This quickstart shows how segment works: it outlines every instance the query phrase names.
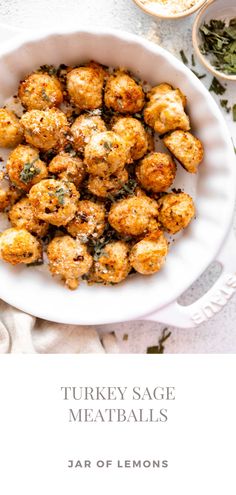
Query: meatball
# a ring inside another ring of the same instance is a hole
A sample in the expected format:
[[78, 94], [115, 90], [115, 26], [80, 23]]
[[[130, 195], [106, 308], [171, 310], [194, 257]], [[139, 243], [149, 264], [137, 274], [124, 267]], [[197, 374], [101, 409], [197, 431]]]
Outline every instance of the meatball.
[[85, 163], [87, 167], [87, 170], [90, 174], [105, 177], [112, 174], [125, 166], [129, 158], [129, 151], [125, 142], [120, 136], [112, 131], [108, 131], [93, 135], [90, 141], [85, 148]]
[[111, 208], [108, 216], [108, 220], [111, 226], [118, 232], [123, 235], [130, 235], [137, 236], [142, 234], [148, 230], [149, 224], [153, 218], [157, 217], [158, 213], [158, 209], [157, 202], [147, 197], [132, 197], [125, 199], [121, 200], [114, 204]]
[[86, 246], [77, 239], [74, 239], [67, 235], [61, 237], [57, 237], [52, 240], [48, 246], [47, 253], [49, 264], [49, 268], [53, 276], [54, 275], [59, 275], [68, 287], [72, 290], [77, 288], [79, 284], [79, 278], [90, 270], [93, 262], [93, 258], [88, 252]]
[[35, 184], [45, 178], [48, 174], [47, 168], [45, 163], [40, 160], [38, 150], [27, 145], [19, 145], [11, 153], [8, 159], [6, 168], [10, 179], [13, 184], [19, 188], [25, 191], [29, 190], [33, 184]]
[[149, 275], [158, 272], [161, 268], [165, 262], [166, 257], [168, 252], [168, 244], [166, 239], [161, 231], [156, 231], [155, 233], [151, 234], [133, 246], [131, 250], [130, 257], [130, 263], [133, 268], [139, 273], [143, 275]]
[[0, 236], [0, 258], [9, 263], [15, 265], [20, 263], [29, 264], [37, 261], [41, 258], [42, 254], [42, 247], [38, 240], [26, 230], [24, 229], [9, 228], [3, 232]]
[[12, 187], [6, 179], [3, 172], [0, 172], [0, 212], [11, 205], [13, 205], [20, 195], [20, 192]]
[[116, 120], [112, 128], [112, 130], [121, 136], [125, 141], [130, 152], [130, 161], [138, 160], [144, 156], [148, 149], [149, 143], [149, 137], [140, 121], [134, 118], [130, 117], [121, 117]]
[[106, 198], [110, 195], [114, 195], [119, 192], [119, 191], [124, 185], [128, 180], [128, 173], [126, 169], [118, 169], [115, 173], [107, 177], [101, 177], [93, 175], [89, 176], [87, 188], [93, 194], [99, 197]]
[[28, 198], [23, 198], [14, 205], [9, 212], [9, 219], [13, 227], [20, 229], [24, 229], [31, 233], [41, 237], [45, 236], [48, 230], [48, 224], [42, 220], [36, 217], [34, 210]]
[[131, 268], [129, 262], [128, 253], [129, 249], [127, 243], [120, 241], [111, 242], [104, 247], [101, 254], [98, 259], [94, 264], [94, 275], [96, 281], [101, 281], [105, 283], [111, 283], [115, 284], [120, 282], [124, 280], [128, 275]]
[[77, 209], [77, 205], [79, 197], [79, 194], [73, 183], [50, 179], [46, 179], [35, 185], [31, 189], [29, 195], [29, 199], [33, 207], [36, 216], [40, 219], [57, 226], [62, 226], [67, 224], [75, 215]]
[[74, 148], [80, 152], [84, 152], [85, 147], [89, 142], [91, 138], [94, 134], [103, 132], [107, 130], [105, 123], [100, 116], [86, 114], [82, 114], [75, 120], [71, 128], [71, 132], [73, 139]]
[[45, 110], [48, 108], [57, 107], [62, 103], [63, 99], [63, 95], [61, 85], [59, 80], [54, 76], [52, 76], [47, 73], [32, 73], [20, 84], [18, 94], [22, 104], [27, 110], [31, 110], [35, 109], [40, 110]]
[[55, 156], [52, 160], [49, 165], [49, 170], [52, 174], [56, 174], [60, 180], [72, 182], [78, 187], [79, 187], [85, 176], [85, 167], [82, 160], [79, 157], [73, 156], [70, 153], [62, 152]]
[[175, 178], [176, 172], [176, 166], [173, 160], [169, 155], [164, 153], [153, 152], [144, 157], [143, 160], [136, 166], [136, 174], [139, 182], [143, 188], [149, 191], [156, 193], [164, 191], [170, 187], [173, 182]]
[[144, 121], [157, 132], [163, 134], [171, 130], [179, 129], [188, 130], [190, 129], [189, 119], [184, 110], [186, 103], [186, 98], [179, 89], [173, 89], [169, 84], [162, 84], [155, 87], [149, 92], [147, 96], [149, 100], [144, 110]]
[[104, 206], [93, 202], [88, 200], [79, 201], [75, 217], [68, 223], [67, 228], [68, 232], [74, 237], [78, 237], [82, 239], [86, 238], [87, 236], [91, 236], [96, 239], [101, 236], [105, 228], [105, 218], [106, 212]]
[[195, 209], [194, 204], [192, 198], [188, 194], [184, 193], [171, 193], [164, 196], [158, 201], [159, 213], [158, 219], [164, 229], [170, 233], [174, 234], [187, 227], [195, 214]]
[[23, 129], [20, 121], [12, 111], [0, 107], [0, 147], [7, 148], [15, 147], [22, 141], [23, 137]]
[[82, 110], [90, 110], [98, 108], [102, 106], [103, 86], [104, 82], [105, 72], [100, 65], [94, 65], [92, 66], [82, 67], [76, 68], [70, 71], [67, 75], [67, 89], [71, 102], [75, 104], [75, 106]]
[[132, 114], [141, 111], [144, 105], [144, 93], [141, 85], [137, 84], [133, 78], [126, 73], [122, 71], [118, 71], [109, 77], [106, 84], [104, 97], [105, 101], [105, 105], [115, 111], [123, 114], [130, 113]]
[[203, 158], [204, 153], [203, 146], [199, 139], [198, 139], [189, 132], [185, 132], [181, 130], [176, 130], [169, 135], [164, 138], [163, 141], [166, 146], [175, 157], [186, 170], [191, 173], [196, 173], [201, 162]]
[[67, 137], [69, 130], [68, 122], [65, 114], [61, 111], [55, 108], [45, 110], [32, 110], [27, 112], [22, 116], [21, 120], [24, 130], [25, 141], [31, 145], [42, 150], [47, 151], [51, 149], [61, 150], [66, 143]]

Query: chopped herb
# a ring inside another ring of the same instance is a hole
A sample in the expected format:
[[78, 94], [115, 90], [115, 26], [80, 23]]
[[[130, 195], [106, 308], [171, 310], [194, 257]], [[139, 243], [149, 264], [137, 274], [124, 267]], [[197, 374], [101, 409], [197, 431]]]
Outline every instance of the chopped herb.
[[36, 261], [31, 263], [26, 264], [27, 267], [31, 267], [40, 266], [44, 264], [44, 263], [43, 259], [40, 259]]
[[102, 254], [105, 247], [110, 241], [110, 239], [108, 238], [103, 237], [103, 238], [94, 243], [93, 247], [94, 249], [94, 253], [93, 257], [95, 261], [98, 261]]
[[206, 77], [206, 74], [200, 74], [196, 71], [192, 69], [191, 70], [196, 76], [197, 77], [199, 78], [197, 79], [202, 79]]
[[235, 123], [236, 121], [236, 104], [234, 104], [232, 108], [233, 120]]
[[147, 354], [162, 354], [165, 352], [165, 348], [164, 344], [171, 335], [171, 333], [166, 327], [162, 332], [160, 339], [159, 337], [158, 345], [150, 347], [147, 348]]
[[66, 153], [68, 153], [72, 156], [74, 157], [77, 156], [77, 152], [76, 152], [71, 144], [67, 144], [64, 149]]
[[226, 90], [224, 86], [220, 83], [216, 77], [213, 77], [209, 90], [209, 91], [213, 92], [217, 95], [222, 95], [224, 94]]
[[189, 65], [187, 64], [189, 63], [184, 51], [183, 50], [179, 50], [181, 51], [179, 52], [182, 60], [185, 65]]
[[232, 18], [228, 25], [227, 25], [225, 21], [212, 19], [208, 24], [204, 24], [200, 27], [200, 31], [203, 42], [200, 48], [201, 52], [205, 55], [210, 54], [212, 64], [216, 69], [228, 74], [236, 74], [236, 18]]
[[26, 162], [20, 174], [20, 179], [23, 183], [27, 184], [32, 181], [33, 178], [40, 173], [40, 169], [35, 166], [34, 163], [38, 161], [38, 158], [37, 158], [31, 162]]
[[227, 113], [229, 113], [231, 109], [230, 105], [229, 107], [228, 104], [228, 100], [226, 99], [221, 99], [220, 102], [222, 108], [224, 108]]
[[103, 144], [103, 146], [107, 151], [111, 151], [112, 150], [112, 146], [111, 142], [107, 141], [106, 140]]
[[135, 179], [130, 178], [121, 188], [118, 192], [113, 195], [111, 194], [107, 195], [107, 197], [110, 201], [115, 202], [118, 200], [134, 194], [134, 192], [138, 184], [137, 183]]
[[44, 88], [42, 90], [42, 95], [43, 99], [49, 102], [51, 102], [51, 101], [46, 92]]
[[123, 337], [123, 341], [128, 341], [128, 334], [124, 334]]
[[47, 64], [40, 66], [40, 67], [39, 71], [41, 72], [48, 73], [50, 75], [56, 75], [57, 73], [57, 69], [52, 65], [48, 65]]
[[62, 207], [65, 203], [65, 194], [68, 192], [62, 187], [58, 187], [60, 188], [56, 189], [55, 194], [57, 196], [58, 202]]
[[49, 150], [45, 152], [40, 152], [40, 159], [42, 159], [42, 160], [47, 162], [47, 163], [51, 161], [56, 155], [56, 154], [55, 150], [51, 150], [53, 149]]
[[195, 67], [196, 65], [194, 54], [192, 54], [191, 58], [192, 66]]

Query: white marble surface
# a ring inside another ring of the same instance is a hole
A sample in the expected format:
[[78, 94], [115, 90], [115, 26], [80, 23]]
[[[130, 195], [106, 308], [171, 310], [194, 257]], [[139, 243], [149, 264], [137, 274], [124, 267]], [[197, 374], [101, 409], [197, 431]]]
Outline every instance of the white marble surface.
[[[12, 27], [12, 34], [0, 26], [0, 41], [14, 34], [14, 27], [25, 30], [35, 29], [68, 24], [72, 21], [83, 27], [95, 26], [121, 29], [141, 35], [152, 41], [160, 44], [179, 57], [179, 51], [183, 48], [190, 59], [192, 53], [191, 28], [193, 17], [177, 21], [156, 21], [151, 17], [141, 12], [131, 0], [0, 0], [0, 22]], [[173, 353], [236, 353], [236, 295], [221, 312], [209, 321], [195, 329], [182, 330], [177, 328], [171, 328], [172, 333], [166, 344], [166, 352]], [[124, 353], [137, 352], [145, 352], [148, 346], [157, 344], [163, 325], [149, 322], [134, 322], [129, 323], [99, 327], [99, 333], [115, 332], [120, 343], [120, 347]], [[203, 294], [216, 278], [220, 268], [214, 263], [203, 276], [194, 285], [183, 298], [189, 302]], [[227, 91], [223, 98], [227, 98], [232, 103], [236, 103], [236, 83], [228, 85]], [[233, 125], [231, 115], [224, 114], [236, 145], [236, 124]], [[210, 76], [201, 81], [209, 88]], [[200, 73], [206, 72], [198, 64], [195, 69]], [[127, 334], [128, 340], [122, 338]]]

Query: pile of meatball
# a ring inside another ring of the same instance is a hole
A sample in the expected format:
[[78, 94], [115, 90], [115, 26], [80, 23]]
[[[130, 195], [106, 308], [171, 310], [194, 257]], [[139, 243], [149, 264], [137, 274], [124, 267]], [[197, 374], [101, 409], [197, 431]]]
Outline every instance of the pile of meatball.
[[[7, 212], [12, 226], [0, 234], [0, 258], [13, 265], [22, 263], [28, 265], [40, 263], [44, 256], [52, 276], [59, 276], [70, 290], [77, 288], [82, 277], [91, 283], [118, 284], [134, 271], [144, 275], [154, 274], [161, 269], [168, 253], [168, 243], [165, 233], [175, 234], [188, 226], [195, 213], [193, 200], [187, 193], [173, 190], [169, 192], [176, 175], [176, 159], [188, 173], [195, 174], [203, 158], [203, 145], [190, 131], [190, 121], [186, 111], [186, 98], [181, 91], [165, 83], [160, 84], [145, 92], [141, 83], [125, 70], [111, 70], [93, 62], [83, 66], [56, 68], [45, 66], [29, 75], [19, 86], [18, 97], [24, 110], [21, 118], [6, 107], [0, 109], [0, 148], [11, 148], [5, 170], [0, 173], [0, 211]], [[160, 135], [167, 149], [166, 153], [154, 151], [154, 132]]]

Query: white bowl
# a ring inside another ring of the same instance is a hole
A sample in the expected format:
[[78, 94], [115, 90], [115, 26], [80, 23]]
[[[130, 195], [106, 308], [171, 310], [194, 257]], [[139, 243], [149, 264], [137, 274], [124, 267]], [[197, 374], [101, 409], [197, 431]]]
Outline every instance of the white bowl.
[[226, 126], [220, 111], [211, 96], [194, 74], [172, 55], [163, 49], [139, 37], [126, 33], [112, 31], [108, 32], [94, 31], [62, 31], [52, 34], [33, 34], [27, 38], [23, 36], [0, 46], [0, 106], [11, 95], [16, 92], [19, 81], [28, 73], [43, 64], [78, 64], [92, 59], [106, 65], [127, 67], [138, 76], [154, 85], [164, 81], [180, 88], [188, 97], [188, 108], [194, 132], [203, 142], [205, 149], [205, 158], [196, 177], [187, 173], [179, 166], [176, 187], [183, 186], [185, 190], [196, 197], [197, 217], [190, 227], [180, 235], [171, 249], [165, 266], [160, 273], [150, 277], [135, 275], [120, 285], [110, 287], [81, 285], [78, 290], [71, 292], [51, 277], [49, 273], [43, 268], [12, 267], [4, 263], [0, 263], [0, 298], [24, 311], [48, 320], [76, 324], [98, 324], [124, 321], [143, 317], [163, 307], [178, 298], [200, 275], [215, 257], [227, 236], [231, 224], [235, 194], [235, 159], [231, 142]]
[[158, 19], [165, 19], [176, 20], [181, 19], [190, 15], [191, 15], [201, 8], [206, 2], [208, 0], [198, 0], [198, 1], [195, 5], [190, 8], [176, 14], [169, 14], [161, 12], [161, 8], [159, 12], [153, 8], [151, 3], [145, 3], [145, 4], [140, 0], [133, 0], [139, 8], [143, 10], [146, 13]]

